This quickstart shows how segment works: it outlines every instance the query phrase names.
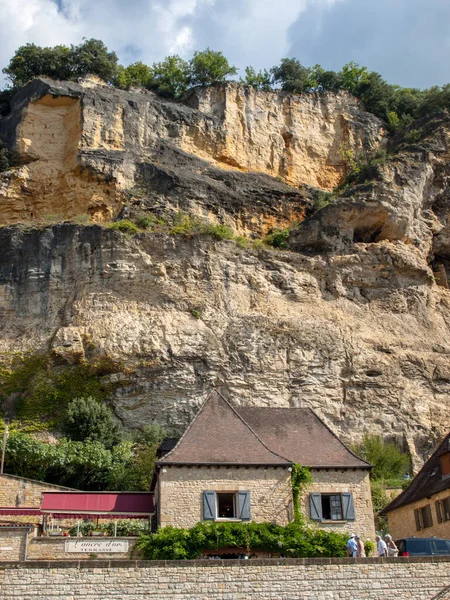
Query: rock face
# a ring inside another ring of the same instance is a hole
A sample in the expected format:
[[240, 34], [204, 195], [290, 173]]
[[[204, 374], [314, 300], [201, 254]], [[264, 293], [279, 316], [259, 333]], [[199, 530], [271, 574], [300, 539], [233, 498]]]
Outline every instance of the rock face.
[[118, 415], [129, 428], [157, 420], [182, 429], [214, 385], [225, 388], [234, 400], [251, 405], [312, 407], [349, 442], [367, 431], [406, 440], [412, 452], [421, 451], [450, 426], [448, 396], [450, 389], [450, 292], [433, 284], [432, 273], [418, 252], [400, 243], [357, 244], [351, 254], [310, 256], [287, 252], [241, 250], [234, 242], [214, 242], [208, 237], [189, 238], [143, 233], [133, 238], [100, 227], [63, 224], [40, 230], [1, 229], [0, 285], [2, 290], [1, 351], [6, 354], [31, 347], [45, 348], [57, 332], [57, 339], [89, 339], [98, 353], [121, 359], [128, 370], [108, 376], [117, 385], [112, 399]]
[[[241, 232], [264, 231], [275, 225], [286, 226], [289, 222], [305, 218], [309, 198], [288, 184], [306, 184], [328, 189], [341, 180], [344, 170], [342, 147], [355, 152], [368, 151], [380, 143], [383, 131], [380, 121], [362, 109], [356, 100], [345, 94], [305, 97], [259, 92], [233, 84], [194, 90], [185, 101], [190, 105], [166, 101], [149, 92], [127, 92], [88, 82], [83, 85], [38, 79], [25, 86], [13, 101], [12, 114], [1, 123], [0, 132], [23, 166], [0, 179], [0, 219], [2, 223], [26, 222], [51, 216], [68, 217], [87, 215], [94, 221], [103, 221], [117, 215], [125, 204], [139, 210], [184, 210], [229, 223]], [[262, 174], [280, 177], [280, 181]]]
[[[339, 147], [368, 150], [382, 143], [382, 124], [346, 95], [298, 98], [249, 90], [233, 85], [192, 92], [183, 104], [164, 101], [149, 93], [119, 91], [104, 87], [37, 80], [22, 90], [0, 131], [22, 165], [1, 175], [0, 217], [3, 223], [31, 222], [0, 228], [0, 359], [5, 361], [16, 352], [32, 349], [51, 351], [56, 360], [74, 364], [92, 355], [121, 361], [123, 367], [105, 378], [114, 385], [111, 398], [118, 416], [128, 428], [138, 427], [156, 420], [181, 431], [214, 385], [239, 403], [272, 406], [310, 406], [349, 442], [359, 439], [365, 431], [405, 441], [416, 463], [450, 427], [450, 294], [447, 281], [450, 265], [449, 141], [450, 119], [444, 114], [411, 125], [420, 131], [421, 144], [408, 142], [416, 133], [390, 143], [388, 157], [338, 199], [311, 217], [314, 192], [272, 178], [281, 174], [286, 181], [329, 188], [339, 181], [344, 168]], [[191, 237], [151, 232], [128, 236], [99, 225], [62, 223], [46, 227], [32, 222], [51, 213], [63, 217], [82, 215], [101, 221], [117, 214], [135, 216], [141, 211], [172, 212], [180, 209], [232, 225], [239, 233], [262, 234], [272, 227], [302, 221], [290, 235], [290, 252], [242, 249], [233, 241], [218, 242], [203, 234]]]

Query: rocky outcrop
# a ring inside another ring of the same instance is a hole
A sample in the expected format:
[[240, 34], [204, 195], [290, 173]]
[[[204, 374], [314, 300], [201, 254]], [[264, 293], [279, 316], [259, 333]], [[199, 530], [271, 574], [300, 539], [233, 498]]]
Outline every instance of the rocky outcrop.
[[274, 225], [283, 227], [306, 216], [311, 203], [308, 195], [292, 185], [306, 184], [328, 189], [341, 180], [344, 170], [342, 147], [356, 153], [370, 150], [380, 143], [383, 133], [381, 121], [363, 110], [356, 100], [345, 94], [297, 97], [289, 95], [256, 91], [234, 84], [194, 90], [186, 99], [186, 104], [163, 100], [150, 92], [141, 91], [127, 92], [89, 81], [79, 84], [38, 79], [25, 86], [14, 99], [10, 116], [0, 121], [0, 135], [8, 144], [20, 166], [0, 177], [0, 219], [2, 223], [26, 222], [50, 217], [69, 218], [87, 216], [93, 221], [105, 221], [122, 213], [185, 211], [230, 224], [241, 233], [265, 232]]
[[105, 377], [114, 384], [112, 400], [119, 418], [131, 429], [156, 420], [181, 430], [214, 385], [226, 390], [235, 401], [250, 405], [281, 406], [310, 406], [349, 442], [358, 438], [366, 431], [405, 441], [413, 453], [425, 451], [450, 425], [448, 412], [450, 336], [450, 292], [434, 284], [432, 272], [417, 250], [400, 242], [358, 243], [349, 253], [310, 256], [289, 252], [241, 250], [234, 242], [215, 242], [203, 235], [192, 238], [143, 233], [132, 238], [102, 227], [65, 224], [36, 230], [7, 227], [0, 230], [0, 287], [3, 300], [0, 325], [2, 357], [23, 349], [67, 346], [70, 361], [79, 349], [79, 340], [88, 340], [95, 356], [105, 355], [121, 361], [125, 368]]
[[342, 179], [346, 169], [343, 150], [358, 155], [378, 146], [384, 133], [381, 122], [371, 114], [361, 110], [361, 105], [355, 98], [344, 92], [321, 95], [309, 94], [298, 96], [276, 92], [263, 92], [235, 84], [196, 89], [188, 94], [186, 101], [189, 105], [219, 119], [223, 133], [222, 146], [215, 156], [216, 160], [240, 168], [264, 172], [280, 177], [294, 185], [306, 184], [323, 189], [333, 189]]

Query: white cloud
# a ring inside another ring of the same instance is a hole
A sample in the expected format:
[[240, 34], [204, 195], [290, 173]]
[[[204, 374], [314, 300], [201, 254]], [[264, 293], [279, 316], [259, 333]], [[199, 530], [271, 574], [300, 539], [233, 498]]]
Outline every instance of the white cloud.
[[[49, 46], [62, 43], [80, 43], [83, 37], [102, 39], [111, 51], [115, 49], [124, 65], [140, 59], [149, 64], [161, 60], [169, 54], [177, 53], [187, 58], [196, 50], [202, 50], [207, 46], [224, 52], [231, 62], [241, 68], [251, 64], [257, 68], [270, 67], [288, 52], [288, 30], [304, 8], [307, 0], [1, 0], [2, 8], [0, 12], [0, 67], [5, 66], [18, 47], [28, 42]], [[313, 0], [317, 4], [326, 4], [337, 0]]]

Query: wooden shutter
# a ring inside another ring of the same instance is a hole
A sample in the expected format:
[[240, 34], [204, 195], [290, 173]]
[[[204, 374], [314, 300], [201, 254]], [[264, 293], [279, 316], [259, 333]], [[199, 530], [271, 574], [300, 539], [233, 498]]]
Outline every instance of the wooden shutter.
[[431, 505], [429, 504], [427, 505], [421, 509], [422, 511], [423, 527], [425, 528], [432, 527], [433, 525], [433, 521], [431, 509]]
[[441, 507], [441, 503], [438, 499], [436, 502], [435, 500], [435, 508], [436, 512], [437, 520], [438, 523], [442, 523], [443, 520]]
[[310, 516], [311, 520], [319, 521], [323, 520], [322, 512], [321, 493], [310, 493]]
[[414, 512], [416, 528], [417, 531], [419, 531], [422, 529], [421, 522], [421, 516], [420, 511], [419, 509], [415, 509]]
[[215, 520], [217, 513], [217, 506], [216, 491], [205, 491], [203, 494], [203, 520]]
[[250, 491], [238, 491], [238, 518], [242, 520], [251, 520], [250, 503]]
[[353, 521], [355, 520], [355, 513], [353, 497], [353, 493], [342, 493], [342, 497], [343, 515], [344, 520]]

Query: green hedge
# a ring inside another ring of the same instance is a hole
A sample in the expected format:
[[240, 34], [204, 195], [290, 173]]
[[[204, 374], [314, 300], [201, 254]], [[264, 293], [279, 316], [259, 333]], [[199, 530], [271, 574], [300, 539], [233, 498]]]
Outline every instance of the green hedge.
[[284, 527], [270, 523], [229, 523], [201, 522], [189, 530], [180, 528], [168, 527], [161, 528], [154, 534], [140, 535], [136, 548], [145, 559], [156, 560], [197, 559], [203, 551], [216, 551], [222, 548], [243, 548], [249, 551], [262, 551], [279, 554], [288, 557], [343, 557], [346, 553], [346, 544], [348, 536], [340, 533], [328, 532], [310, 527], [304, 527], [291, 523]]

